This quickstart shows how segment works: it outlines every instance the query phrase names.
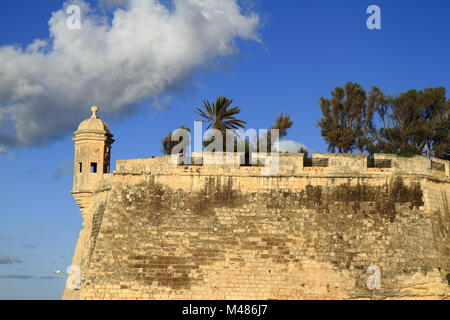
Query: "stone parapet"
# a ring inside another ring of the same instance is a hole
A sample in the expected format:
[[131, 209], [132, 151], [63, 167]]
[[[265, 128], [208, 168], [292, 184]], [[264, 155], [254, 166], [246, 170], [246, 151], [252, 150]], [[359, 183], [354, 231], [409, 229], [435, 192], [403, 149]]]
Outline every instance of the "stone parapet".
[[[145, 174], [189, 174], [239, 176], [269, 175], [274, 176], [339, 176], [352, 175], [356, 176], [377, 175], [414, 175], [433, 176], [434, 178], [448, 180], [450, 179], [450, 162], [445, 160], [428, 158], [420, 156], [409, 158], [403, 158], [395, 155], [383, 154], [375, 154], [373, 160], [369, 161], [366, 155], [360, 154], [334, 154], [314, 153], [310, 162], [306, 161], [304, 154], [296, 154], [284, 153], [276, 154], [254, 153], [248, 159], [245, 164], [245, 154], [241, 153], [220, 153], [216, 154], [206, 153], [194, 153], [189, 162], [181, 156], [170, 156], [144, 159], [122, 160], [117, 161], [117, 169], [114, 173], [119, 175], [128, 174], [134, 175]], [[272, 167], [276, 169], [265, 173], [266, 169]]]

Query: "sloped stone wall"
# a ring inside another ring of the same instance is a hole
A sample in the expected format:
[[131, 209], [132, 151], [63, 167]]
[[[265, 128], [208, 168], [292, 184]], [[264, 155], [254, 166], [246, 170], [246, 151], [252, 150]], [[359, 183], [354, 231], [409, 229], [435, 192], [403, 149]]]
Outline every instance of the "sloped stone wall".
[[[84, 283], [79, 297], [83, 299], [368, 299], [371, 294], [366, 287], [367, 267], [373, 263], [382, 269], [382, 288], [374, 293], [375, 299], [448, 298], [449, 288], [445, 277], [450, 271], [449, 236], [450, 214], [448, 208], [450, 193], [448, 180], [430, 178], [427, 174], [403, 174], [383, 171], [361, 174], [328, 173], [319, 169], [301, 174], [266, 177], [256, 173], [257, 168], [231, 168], [224, 173], [209, 167], [164, 167], [167, 158], [160, 158], [143, 165], [141, 161], [120, 164], [111, 182], [101, 221], [95, 230], [95, 241], [89, 241], [91, 255], [87, 270], [83, 270]], [[304, 167], [292, 165], [293, 171]]]

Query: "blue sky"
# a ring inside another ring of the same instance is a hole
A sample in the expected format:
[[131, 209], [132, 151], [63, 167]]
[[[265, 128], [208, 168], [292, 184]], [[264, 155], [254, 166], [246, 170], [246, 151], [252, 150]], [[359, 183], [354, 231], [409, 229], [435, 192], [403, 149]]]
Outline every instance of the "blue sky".
[[[332, 89], [349, 81], [358, 82], [366, 88], [378, 86], [387, 93], [394, 94], [408, 89], [441, 86], [449, 88], [450, 53], [450, 2], [443, 0], [419, 1], [393, 0], [347, 0], [285, 1], [247, 0], [260, 18], [258, 33], [261, 41], [235, 39], [239, 52], [199, 64], [180, 85], [167, 88], [161, 100], [167, 108], [154, 108], [158, 104], [148, 98], [137, 102], [136, 107], [120, 113], [111, 113], [102, 118], [108, 122], [116, 140], [112, 152], [113, 163], [116, 159], [139, 158], [160, 155], [160, 139], [179, 125], [191, 126], [196, 117], [191, 109], [201, 105], [202, 99], [224, 95], [233, 99], [242, 109], [241, 117], [253, 128], [265, 128], [271, 125], [275, 116], [281, 112], [291, 113], [294, 126], [289, 132], [288, 138], [304, 144], [313, 151], [325, 152], [326, 148], [316, 124], [320, 117], [318, 103], [320, 96], [328, 96]], [[8, 152], [0, 156], [0, 299], [60, 299], [65, 280], [61, 277], [42, 279], [53, 275], [53, 270], [64, 270], [69, 266], [81, 223], [81, 215], [71, 195], [73, 145], [70, 134], [57, 133], [57, 137], [27, 146], [18, 144], [9, 146]], [[2, 0], [0, 6], [0, 46], [13, 44], [25, 47], [37, 38], [49, 38], [48, 23], [51, 13], [62, 8], [64, 1]], [[366, 26], [366, 8], [373, 4], [380, 6], [382, 13], [382, 30], [368, 30]], [[90, 105], [82, 105], [74, 121], [79, 122], [89, 116]], [[48, 113], [47, 122], [58, 122], [64, 111]], [[18, 258], [1, 264], [1, 256]], [[26, 275], [28, 279], [11, 279]], [[0, 75], [4, 63], [0, 59]], [[95, 7], [98, 1], [90, 1]]]

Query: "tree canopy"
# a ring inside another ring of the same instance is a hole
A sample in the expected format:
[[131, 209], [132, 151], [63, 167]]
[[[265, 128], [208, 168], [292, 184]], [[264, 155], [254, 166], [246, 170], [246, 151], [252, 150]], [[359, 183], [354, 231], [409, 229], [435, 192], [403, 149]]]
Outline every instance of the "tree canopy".
[[344, 88], [338, 87], [333, 90], [331, 99], [320, 98], [320, 106], [323, 116], [318, 125], [321, 129], [321, 133], [328, 145], [328, 152], [348, 153], [357, 150], [363, 151], [370, 142], [369, 134], [371, 127], [376, 99], [379, 89], [373, 88], [368, 98], [365, 90], [359, 84], [348, 82]]
[[383, 96], [377, 109], [377, 114], [379, 118], [378, 125], [375, 123], [373, 131], [374, 144], [369, 148], [371, 152], [396, 153], [407, 150], [416, 154], [444, 158], [449, 153], [450, 147], [450, 101], [446, 101], [446, 89], [441, 87], [423, 89], [421, 90], [410, 90], [397, 96], [387, 97]]
[[338, 87], [333, 91], [331, 99], [321, 98], [320, 105], [323, 116], [318, 125], [322, 129], [321, 133], [328, 145], [328, 151], [333, 152], [347, 153], [357, 150], [372, 153], [400, 153], [405, 152], [448, 159], [450, 152], [450, 101], [446, 97], [446, 91], [444, 87], [428, 88], [421, 90], [409, 90], [398, 95], [387, 96], [378, 87], [373, 87], [368, 94], [359, 84], [348, 82], [344, 88]]
[[291, 120], [291, 115], [290, 115], [282, 113], [280, 115], [275, 118], [275, 122], [273, 126], [272, 127], [268, 129], [266, 141], [261, 141], [258, 143], [267, 143], [267, 152], [271, 152], [273, 144], [277, 141], [272, 141], [273, 139], [271, 132], [274, 129], [279, 130], [279, 139], [280, 139], [287, 136], [288, 129], [289, 129], [293, 126], [293, 122]]
[[231, 107], [233, 101], [225, 97], [217, 97], [215, 102], [213, 103], [207, 100], [203, 100], [203, 108], [196, 108], [194, 111], [205, 119], [209, 124], [208, 129], [212, 128], [224, 131], [227, 129], [234, 129], [245, 128], [246, 122], [242, 120], [235, 117], [242, 110], [238, 107]]

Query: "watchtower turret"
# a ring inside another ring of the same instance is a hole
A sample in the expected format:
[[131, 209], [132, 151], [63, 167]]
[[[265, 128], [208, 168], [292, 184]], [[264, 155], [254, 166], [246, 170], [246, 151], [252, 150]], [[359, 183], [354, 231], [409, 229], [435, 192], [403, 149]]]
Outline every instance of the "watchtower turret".
[[72, 193], [83, 192], [87, 192], [91, 191], [95, 183], [103, 179], [105, 174], [110, 173], [110, 160], [111, 146], [114, 142], [113, 137], [106, 123], [99, 119], [97, 115], [99, 108], [94, 105], [91, 109], [92, 113], [91, 117], [81, 122], [76, 132], [74, 132], [75, 151], [74, 164], [74, 177]]

